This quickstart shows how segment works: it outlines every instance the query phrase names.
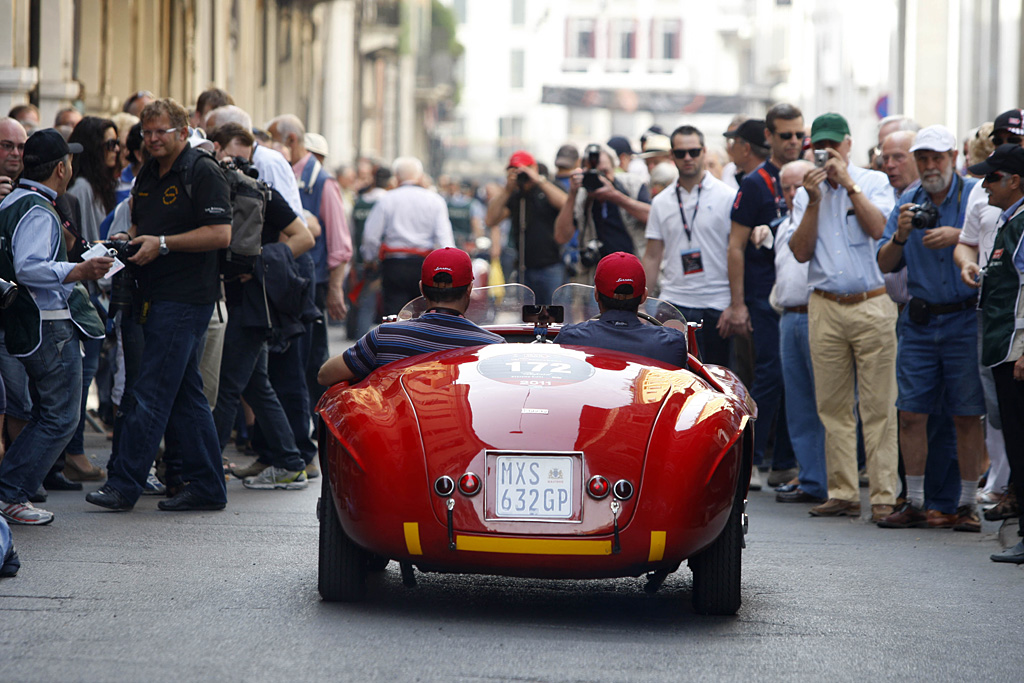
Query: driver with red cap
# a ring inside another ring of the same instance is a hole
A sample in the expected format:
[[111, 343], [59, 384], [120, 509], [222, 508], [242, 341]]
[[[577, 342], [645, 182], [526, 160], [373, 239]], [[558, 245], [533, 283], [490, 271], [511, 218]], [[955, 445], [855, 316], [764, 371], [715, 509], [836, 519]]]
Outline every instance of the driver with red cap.
[[675, 327], [644, 324], [637, 314], [639, 307], [647, 298], [646, 278], [642, 263], [636, 256], [623, 252], [616, 252], [601, 259], [595, 271], [595, 297], [601, 313], [599, 319], [564, 326], [555, 339], [555, 343], [595, 347], [626, 352], [646, 357], [678, 367], [685, 367], [687, 360], [687, 345], [685, 332]]
[[505, 342], [503, 338], [481, 328], [463, 316], [469, 304], [473, 278], [472, 264], [468, 253], [457, 248], [447, 247], [432, 251], [424, 261], [421, 271], [420, 289], [427, 302], [427, 311], [416, 319], [383, 324], [371, 330], [343, 353], [329, 359], [318, 372], [318, 382], [326, 387], [344, 380], [361, 380], [377, 368], [411, 356], [449, 349]]

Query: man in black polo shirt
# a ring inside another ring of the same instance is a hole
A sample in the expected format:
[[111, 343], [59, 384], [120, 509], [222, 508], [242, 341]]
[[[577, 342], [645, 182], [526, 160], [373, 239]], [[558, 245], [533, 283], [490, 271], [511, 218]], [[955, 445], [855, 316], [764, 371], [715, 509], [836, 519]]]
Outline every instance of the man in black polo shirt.
[[[750, 393], [759, 406], [759, 429], [755, 430], [754, 465], [761, 466], [772, 424], [775, 424], [776, 439], [772, 466], [782, 484], [794, 476], [796, 463], [784, 419], [775, 420], [778, 415], [784, 415], [782, 371], [780, 357], [779, 316], [769, 304], [769, 296], [775, 281], [774, 231], [788, 211], [784, 198], [780, 178], [780, 167], [800, 156], [805, 135], [802, 114], [797, 107], [780, 103], [769, 110], [766, 117], [765, 143], [771, 150], [771, 156], [743, 179], [733, 206], [728, 258], [731, 303], [719, 318], [718, 327], [721, 336], [752, 334], [755, 354], [754, 379]], [[752, 241], [751, 236], [756, 228], [759, 232]]]
[[145, 336], [138, 375], [122, 401], [120, 430], [106, 485], [86, 498], [92, 504], [118, 511], [132, 509], [141, 491], [165, 430], [174, 435], [182, 454], [184, 487], [179, 494], [158, 504], [160, 510], [222, 510], [227, 502], [218, 439], [199, 370], [205, 334], [219, 291], [218, 250], [230, 245], [232, 215], [229, 185], [213, 158], [189, 146], [188, 112], [172, 99], [160, 99], [147, 105], [141, 114], [143, 139], [151, 159], [142, 167], [133, 189], [132, 234], [112, 237], [130, 238], [139, 251], [129, 259], [134, 264], [138, 282], [135, 306]]

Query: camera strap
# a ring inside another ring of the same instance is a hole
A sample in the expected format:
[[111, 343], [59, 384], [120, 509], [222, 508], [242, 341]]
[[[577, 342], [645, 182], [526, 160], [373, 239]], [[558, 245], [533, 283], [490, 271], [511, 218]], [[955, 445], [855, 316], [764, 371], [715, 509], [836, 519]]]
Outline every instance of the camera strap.
[[[700, 197], [702, 189], [702, 183], [698, 184], [697, 199], [694, 208], [691, 220], [688, 222], [685, 215], [682, 198], [681, 189], [678, 183], [675, 186], [675, 192], [677, 197], [677, 201], [683, 227], [687, 237], [688, 243], [692, 242], [692, 230], [695, 229], [695, 221], [699, 208]], [[691, 229], [691, 223], [693, 226]]]
[[57, 216], [62, 228], [72, 235], [77, 241], [82, 251], [86, 250], [90, 247], [74, 226], [72, 222], [59, 207], [57, 202], [37, 187], [22, 182], [18, 184], [18, 188], [37, 194], [45, 199], [53, 208]]

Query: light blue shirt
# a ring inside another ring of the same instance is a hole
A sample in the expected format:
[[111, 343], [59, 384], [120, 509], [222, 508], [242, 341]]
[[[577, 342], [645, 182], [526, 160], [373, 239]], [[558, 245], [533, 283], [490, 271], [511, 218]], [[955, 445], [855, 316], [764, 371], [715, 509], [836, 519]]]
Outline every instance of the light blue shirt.
[[[818, 241], [809, 267], [808, 285], [840, 296], [866, 292], [882, 287], [884, 280], [876, 260], [876, 241], [865, 233], [855, 215], [847, 191], [840, 186], [834, 189], [824, 180], [820, 186], [822, 197], [818, 215]], [[859, 186], [869, 201], [887, 217], [892, 210], [896, 202], [887, 176], [880, 172], [860, 168], [850, 164], [847, 170], [853, 182]], [[805, 189], [800, 188], [795, 196], [793, 218], [795, 224], [799, 225], [807, 208], [808, 196]]]
[[[33, 206], [21, 219], [15, 229], [12, 242], [15, 272], [19, 284], [27, 288], [40, 311], [68, 309], [68, 299], [74, 287], [74, 283], [65, 284], [64, 280], [76, 264], [56, 260], [63, 238], [60, 224], [54, 213], [44, 207]], [[18, 187], [7, 196], [0, 205], [0, 211], [5, 210], [32, 191]], [[37, 188], [51, 200], [55, 200], [58, 194], [44, 185], [23, 179], [19, 183]]]
[[799, 263], [789, 247], [789, 242], [798, 225], [792, 221], [792, 216], [787, 216], [785, 220], [778, 226], [774, 243], [776, 276], [775, 285], [777, 304], [785, 308], [803, 306], [808, 304], [811, 289], [808, 285], [809, 263]]

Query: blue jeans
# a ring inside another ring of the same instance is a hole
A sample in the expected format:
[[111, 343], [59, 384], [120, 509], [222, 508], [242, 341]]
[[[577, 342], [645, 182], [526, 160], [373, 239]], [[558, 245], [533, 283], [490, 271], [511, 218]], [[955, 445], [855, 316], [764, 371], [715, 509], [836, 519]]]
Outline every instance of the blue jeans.
[[702, 323], [702, 327], [695, 333], [699, 352], [702, 363], [719, 365], [728, 367], [732, 348], [731, 338], [722, 338], [718, 332], [717, 325], [722, 312], [715, 309], [688, 308], [677, 304], [673, 304], [683, 315], [688, 322], [697, 322]]
[[267, 367], [268, 348], [262, 331], [242, 328], [241, 307], [232, 307], [229, 311], [224, 343], [229, 352], [224, 354], [221, 362], [218, 398], [213, 414], [221, 450], [227, 445], [238, 408], [240, 398], [244, 398], [253, 411], [257, 422], [264, 426], [267, 460], [271, 465], [293, 471], [301, 470], [304, 466], [284, 410], [269, 382]]
[[551, 305], [553, 291], [566, 282], [566, 274], [565, 265], [561, 260], [554, 264], [539, 268], [526, 268], [524, 272], [524, 284], [535, 293], [535, 303], [539, 305]]
[[7, 452], [0, 466], [0, 499], [9, 503], [24, 503], [39, 487], [43, 479], [70, 439], [77, 424], [80, 410], [82, 363], [77, 330], [69, 319], [41, 322], [41, 342], [36, 351], [27, 357], [19, 358], [29, 377], [32, 402], [32, 418]]
[[785, 312], [780, 319], [780, 358], [785, 387], [786, 421], [795, 457], [799, 465], [800, 487], [809, 494], [823, 499], [828, 496], [825, 454], [825, 430], [818, 416], [815, 395], [813, 369], [808, 338], [807, 313]]
[[752, 336], [755, 354], [754, 380], [750, 392], [758, 407], [758, 417], [754, 432], [754, 465], [761, 465], [772, 426], [775, 426], [775, 440], [772, 469], [781, 470], [795, 467], [796, 463], [787, 428], [783, 398], [784, 389], [780, 356], [779, 316], [765, 299], [746, 299], [753, 332]]
[[4, 344], [4, 331], [0, 325], [0, 375], [2, 375], [5, 392], [5, 403], [4, 414], [23, 421], [30, 421], [32, 414], [32, 409], [28, 378], [24, 365], [16, 358], [10, 355]]
[[[287, 418], [295, 443], [303, 460], [307, 465], [317, 454], [316, 446], [311, 439], [311, 410], [304, 370], [305, 366], [300, 339], [295, 339], [283, 353], [268, 353], [268, 374], [271, 385], [279, 400]], [[252, 436], [253, 445], [257, 452], [265, 452], [267, 448], [268, 438], [264, 432], [264, 428], [257, 420], [255, 432]]]
[[68, 454], [84, 454], [84, 429], [86, 422], [86, 407], [89, 389], [96, 373], [104, 339], [95, 339], [83, 338], [82, 343], [83, 356], [82, 365], [82, 389], [80, 419], [72, 437], [66, 448]]
[[199, 305], [165, 301], [153, 301], [143, 327], [144, 340], [138, 375], [122, 401], [123, 421], [118, 439], [116, 457], [111, 461], [108, 484], [133, 504], [139, 497], [165, 431], [169, 432], [180, 449], [182, 461], [182, 479], [196, 495], [211, 502], [226, 502], [226, 491], [219, 445], [211, 411], [204, 393], [199, 366], [206, 334], [214, 304]]

